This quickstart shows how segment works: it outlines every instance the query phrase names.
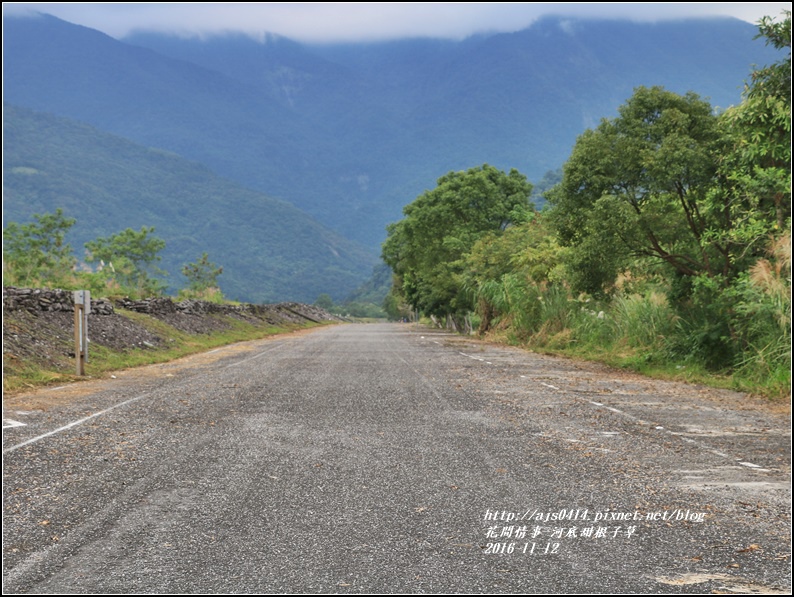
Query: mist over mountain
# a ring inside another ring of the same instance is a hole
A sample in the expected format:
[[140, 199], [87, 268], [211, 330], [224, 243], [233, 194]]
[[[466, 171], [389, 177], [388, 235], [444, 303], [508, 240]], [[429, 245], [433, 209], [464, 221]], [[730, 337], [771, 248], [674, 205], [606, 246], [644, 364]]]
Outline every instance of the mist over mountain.
[[757, 27], [732, 18], [647, 23], [546, 18], [517, 33], [474, 36], [462, 41], [415, 39], [376, 43], [309, 45], [270, 35], [259, 41], [237, 34], [189, 38], [142, 32], [120, 40], [49, 16], [4, 18], [4, 95], [7, 102], [85, 122], [143, 146], [172, 151], [248, 188], [288, 202], [377, 255], [387, 224], [400, 218], [402, 208], [447, 172], [489, 163], [502, 169], [517, 168], [535, 182], [564, 163], [578, 135], [615, 112], [638, 85], [660, 85], [680, 93], [694, 91], [721, 108], [737, 103], [752, 65], [776, 61], [777, 53], [755, 38]]

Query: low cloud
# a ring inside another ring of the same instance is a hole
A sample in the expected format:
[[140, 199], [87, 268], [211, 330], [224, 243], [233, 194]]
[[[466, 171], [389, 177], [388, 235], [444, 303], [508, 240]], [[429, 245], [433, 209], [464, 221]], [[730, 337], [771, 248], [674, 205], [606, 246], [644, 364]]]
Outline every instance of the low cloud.
[[790, 9], [790, 3], [728, 3], [718, 4], [696, 3], [619, 4], [615, 3], [410, 3], [406, 4], [388, 3], [183, 3], [84, 4], [80, 3], [3, 3], [4, 14], [34, 10], [51, 14], [70, 22], [94, 28], [118, 38], [136, 30], [149, 30], [186, 35], [201, 35], [231, 31], [241, 31], [257, 37], [269, 32], [306, 42], [372, 41], [408, 37], [434, 37], [459, 39], [478, 32], [513, 31], [525, 28], [542, 16], [552, 14], [575, 17], [602, 18], [623, 18], [640, 21], [723, 15], [754, 22], [764, 15], [777, 16], [785, 9]]

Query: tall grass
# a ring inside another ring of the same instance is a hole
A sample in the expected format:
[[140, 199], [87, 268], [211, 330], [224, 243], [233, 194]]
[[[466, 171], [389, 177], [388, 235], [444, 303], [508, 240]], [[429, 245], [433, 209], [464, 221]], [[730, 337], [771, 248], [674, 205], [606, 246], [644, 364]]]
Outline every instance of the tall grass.
[[[790, 395], [791, 342], [790, 325], [790, 281], [784, 268], [762, 263], [754, 271], [742, 291], [743, 301], [736, 303], [731, 312], [721, 303], [690, 305], [682, 310], [671, 304], [662, 289], [649, 287], [642, 292], [618, 293], [610, 299], [599, 302], [585, 297], [573, 298], [564, 286], [536, 284], [511, 274], [481, 286], [479, 296], [494, 313], [494, 327], [512, 340], [536, 349], [603, 361], [610, 364], [666, 377], [681, 378], [773, 396]], [[742, 314], [743, 327], [739, 339], [731, 336], [730, 312]]]
[[541, 313], [540, 292], [536, 286], [518, 274], [506, 274], [499, 280], [489, 280], [482, 283], [477, 292], [477, 300], [481, 317], [487, 317], [490, 323], [503, 329], [509, 329], [514, 338], [520, 341], [524, 341], [538, 328], [542, 321]]
[[538, 299], [541, 305], [540, 314], [541, 323], [537, 331], [532, 337], [532, 343], [538, 345], [545, 345], [551, 348], [564, 348], [575, 340], [575, 331], [576, 325], [582, 315], [580, 304], [576, 300], [572, 300], [566, 288], [558, 285], [549, 285]]
[[736, 376], [740, 382], [746, 381], [753, 385], [762, 385], [772, 392], [780, 394], [790, 393], [791, 351], [791, 235], [787, 232], [772, 243], [769, 251], [770, 259], [760, 259], [750, 268], [748, 277], [741, 280], [738, 291], [739, 300], [736, 305], [737, 321], [737, 332], [743, 348], [736, 363]]
[[633, 294], [628, 296], [618, 296], [611, 303], [609, 321], [613, 330], [613, 340], [618, 341], [623, 341], [629, 346], [637, 348], [660, 349], [668, 337], [674, 332], [677, 317], [671, 308], [665, 295], [656, 291], [651, 291], [646, 295]]

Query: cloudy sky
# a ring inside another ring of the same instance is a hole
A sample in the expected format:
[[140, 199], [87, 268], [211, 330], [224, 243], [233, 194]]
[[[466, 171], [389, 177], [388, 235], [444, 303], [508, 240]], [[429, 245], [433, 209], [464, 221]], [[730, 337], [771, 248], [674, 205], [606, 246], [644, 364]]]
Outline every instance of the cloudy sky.
[[243, 31], [251, 34], [276, 33], [299, 41], [318, 42], [377, 40], [414, 36], [461, 38], [473, 33], [489, 31], [513, 31], [525, 28], [540, 16], [550, 14], [593, 17], [614, 17], [648, 20], [720, 15], [731, 16], [753, 23], [764, 15], [777, 16], [785, 9], [790, 9], [791, 3], [463, 3], [198, 3], [13, 3], [3, 2], [3, 14], [33, 9], [52, 14], [70, 22], [97, 29], [117, 38], [137, 29], [157, 30], [183, 34], [209, 33], [223, 31]]

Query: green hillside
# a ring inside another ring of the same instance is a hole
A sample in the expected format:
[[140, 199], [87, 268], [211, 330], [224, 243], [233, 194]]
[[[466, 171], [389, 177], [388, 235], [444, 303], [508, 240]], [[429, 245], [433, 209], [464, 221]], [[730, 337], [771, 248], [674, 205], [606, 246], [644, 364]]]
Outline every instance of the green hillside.
[[341, 300], [368, 277], [376, 260], [368, 251], [334, 233], [288, 203], [276, 200], [216, 176], [206, 167], [162, 150], [143, 147], [77, 122], [5, 104], [4, 109], [4, 150], [3, 157], [4, 223], [28, 221], [34, 213], [48, 213], [62, 207], [66, 216], [77, 219], [68, 239], [78, 258], [82, 258], [84, 242], [129, 228], [155, 226], [155, 235], [166, 241], [161, 267], [171, 274], [167, 281], [173, 290], [186, 284], [180, 273], [182, 264], [194, 262], [205, 251], [224, 271], [218, 282], [227, 298], [255, 302], [291, 300], [312, 302], [322, 292]]

